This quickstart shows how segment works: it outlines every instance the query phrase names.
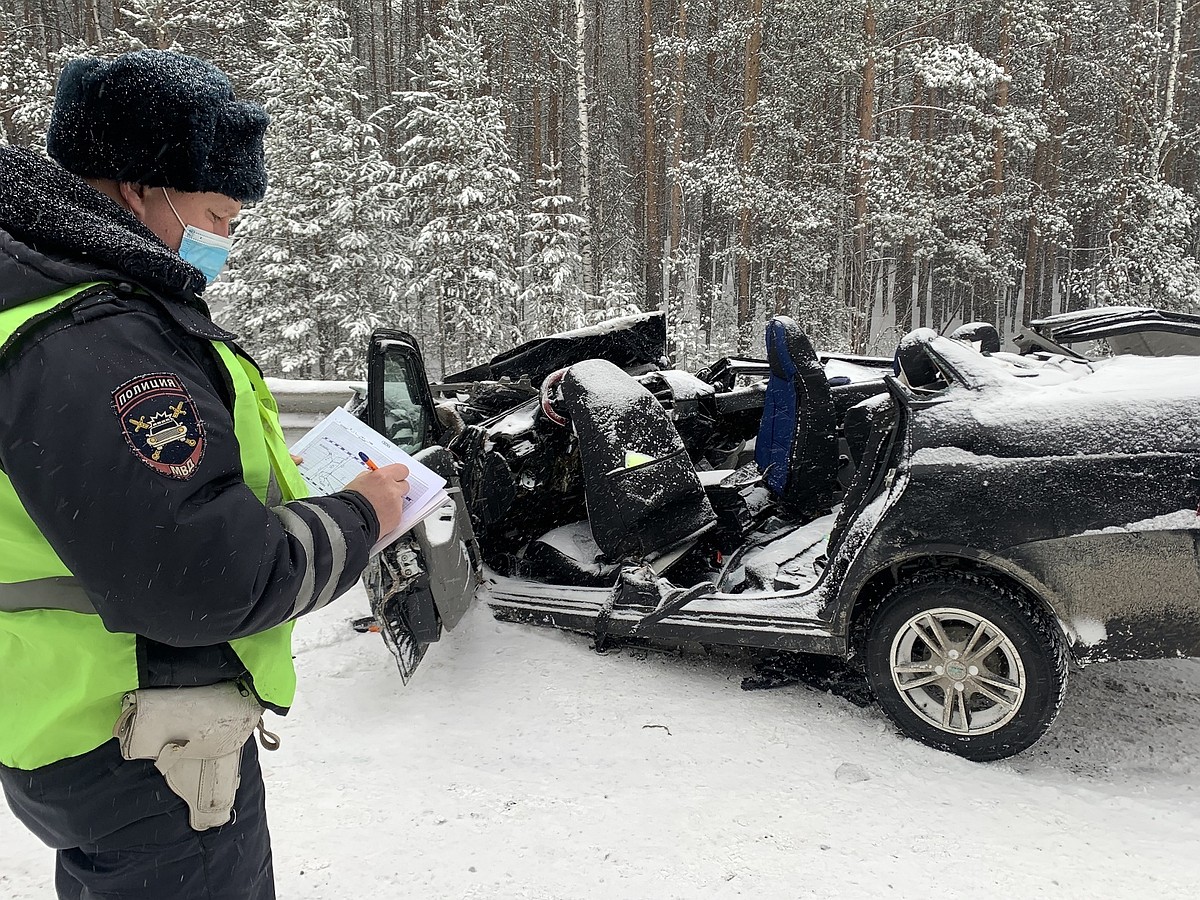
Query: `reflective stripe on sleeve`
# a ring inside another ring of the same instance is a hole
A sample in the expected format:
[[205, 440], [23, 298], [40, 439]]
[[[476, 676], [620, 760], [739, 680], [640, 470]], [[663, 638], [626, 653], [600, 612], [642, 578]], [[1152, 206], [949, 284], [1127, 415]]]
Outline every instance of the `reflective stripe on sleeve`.
[[306, 520], [287, 506], [280, 506], [272, 510], [279, 517], [285, 530], [299, 542], [304, 553], [304, 574], [294, 602], [294, 606], [288, 618], [295, 618], [312, 601], [315, 585], [315, 575], [314, 571], [315, 555], [314, 536]]
[[77, 580], [72, 577], [53, 577], [29, 581], [0, 584], [0, 612], [16, 612], [41, 609], [70, 611], [85, 614], [98, 615], [93, 603]]
[[344, 533], [331, 516], [323, 509], [318, 506], [302, 501], [294, 504], [312, 512], [317, 518], [322, 526], [329, 544], [331, 557], [328, 573], [320, 593], [311, 604], [302, 610], [301, 615], [324, 607], [331, 601], [345, 568], [348, 552]]

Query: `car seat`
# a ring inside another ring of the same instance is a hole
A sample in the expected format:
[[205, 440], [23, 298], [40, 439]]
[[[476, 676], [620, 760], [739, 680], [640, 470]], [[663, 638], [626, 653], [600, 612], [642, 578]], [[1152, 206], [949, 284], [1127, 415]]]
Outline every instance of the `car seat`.
[[988, 354], [1000, 352], [1002, 345], [998, 331], [995, 326], [987, 322], [976, 321], [964, 324], [951, 333], [950, 338], [969, 344], [977, 344], [981, 353]]
[[615, 572], [610, 563], [627, 555], [651, 556], [713, 526], [716, 543], [730, 553], [772, 506], [758, 498], [754, 485], [764, 480], [777, 508], [789, 516], [810, 518], [827, 513], [832, 506], [839, 468], [836, 406], [824, 368], [808, 338], [792, 319], [780, 316], [768, 323], [766, 338], [770, 372], [752, 467], [706, 472], [702, 485], [671, 418], [651, 392], [610, 362], [588, 360], [551, 377], [562, 389], [562, 400], [546, 413], [564, 425], [569, 419], [579, 439], [592, 541], [575, 522], [553, 530], [527, 545], [519, 569], [522, 575], [554, 583], [597, 585], [611, 582]]
[[[611, 362], [595, 359], [571, 365], [561, 377], [561, 412], [577, 436], [588, 513], [594, 544], [607, 560], [648, 556], [680, 543], [710, 528], [716, 517], [670, 415], [647, 389]], [[529, 549], [525, 558], [543, 561], [562, 549], [562, 541], [546, 541], [547, 535], [537, 541], [548, 546]], [[595, 557], [581, 541], [574, 541], [591, 559], [578, 560], [581, 575], [598, 576]]]
[[766, 338], [770, 374], [767, 385], [764, 410], [756, 443], [755, 461], [773, 495], [787, 514], [799, 517], [816, 516], [828, 511], [832, 504], [838, 468], [837, 419], [832, 393], [821, 362], [807, 337], [793, 319], [778, 315], [767, 325]]

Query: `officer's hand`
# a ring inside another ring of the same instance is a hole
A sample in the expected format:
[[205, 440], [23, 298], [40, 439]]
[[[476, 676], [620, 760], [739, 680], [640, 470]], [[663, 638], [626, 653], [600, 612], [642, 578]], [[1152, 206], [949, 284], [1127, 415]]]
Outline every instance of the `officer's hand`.
[[408, 478], [409, 468], [403, 464], [398, 463], [381, 467], [375, 470], [365, 471], [352, 480], [345, 489], [359, 493], [374, 508], [380, 524], [380, 536], [385, 535], [396, 528], [400, 523], [403, 507], [403, 501], [409, 490]]

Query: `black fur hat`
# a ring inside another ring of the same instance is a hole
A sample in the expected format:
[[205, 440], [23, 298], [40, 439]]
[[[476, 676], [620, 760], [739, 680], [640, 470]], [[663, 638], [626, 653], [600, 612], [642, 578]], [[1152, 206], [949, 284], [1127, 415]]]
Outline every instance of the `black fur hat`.
[[106, 178], [191, 192], [217, 192], [244, 203], [262, 199], [267, 182], [262, 138], [270, 118], [258, 104], [235, 100], [229, 80], [219, 69], [197, 58], [170, 51], [146, 50], [128, 53], [110, 61], [87, 57], [71, 60], [60, 75], [47, 140], [48, 154], [66, 169], [82, 177]]

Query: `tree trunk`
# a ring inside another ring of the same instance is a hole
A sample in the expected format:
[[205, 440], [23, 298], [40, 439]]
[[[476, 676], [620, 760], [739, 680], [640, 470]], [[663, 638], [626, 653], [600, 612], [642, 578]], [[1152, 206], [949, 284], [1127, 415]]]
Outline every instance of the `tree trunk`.
[[1175, 100], [1181, 59], [1180, 50], [1180, 42], [1183, 19], [1184, 0], [1174, 0], [1171, 29], [1171, 45], [1161, 123], [1158, 128], [1154, 146], [1154, 150], [1150, 163], [1154, 168], [1152, 175], [1157, 178], [1161, 173], [1165, 158], [1164, 149], [1169, 135], [1172, 131], [1175, 117]]
[[870, 331], [869, 313], [871, 298], [868, 288], [868, 244], [867, 226], [868, 192], [871, 169], [869, 148], [874, 136], [875, 87], [876, 73], [876, 21], [873, 0], [867, 0], [863, 22], [863, 32], [866, 55], [863, 68], [862, 85], [859, 100], [859, 157], [858, 180], [855, 203], [855, 261], [851, 268], [851, 277], [855, 279], [851, 294], [851, 346], [857, 352], [861, 352], [865, 347]]
[[580, 157], [580, 171], [579, 210], [583, 220], [579, 237], [579, 243], [582, 266], [582, 285], [585, 295], [585, 303], [594, 290], [591, 280], [592, 260], [591, 219], [590, 138], [588, 110], [589, 103], [586, 76], [586, 13], [584, 0], [574, 0], [575, 13], [576, 71], [576, 84]]
[[[739, 155], [740, 168], [743, 173], [748, 173], [754, 149], [754, 114], [758, 99], [761, 64], [762, 18], [762, 0], [751, 0], [752, 29], [746, 45], [743, 108]], [[749, 326], [752, 319], [751, 282], [752, 219], [749, 204], [744, 203], [739, 214], [737, 274], [738, 308], [738, 341], [740, 350], [748, 349], [749, 337]]]
[[[546, 153], [553, 162], [563, 160], [561, 137], [562, 111], [562, 81], [561, 64], [556, 55], [550, 59], [549, 71], [551, 83], [547, 106], [546, 141]], [[561, 30], [562, 18], [562, 11], [559, 0], [554, 0], [550, 7], [552, 28]]]
[[99, 0], [87, 0], [86, 11], [87, 16], [86, 20], [88, 40], [94, 46], [99, 44], [103, 36], [103, 31], [101, 27], [99, 8]]
[[383, 0], [383, 30], [384, 34], [383, 67], [383, 96], [390, 97], [397, 86], [393, 82], [393, 73], [396, 69], [395, 48], [395, 29], [392, 0]]
[[377, 38], [379, 31], [377, 24], [375, 4], [372, 0], [367, 5], [369, 28], [369, 34], [365, 37], [369, 43], [369, 69], [372, 111], [377, 110], [380, 105], [380, 80], [381, 68], [379, 64], [377, 49]]
[[[723, 275], [718, 279], [714, 248], [716, 237], [716, 229], [712, 214], [712, 191], [705, 189], [702, 195], [700, 218], [697, 229], [698, 237], [697, 295], [698, 311], [703, 330], [705, 346], [711, 348], [713, 337], [714, 300], [717, 292], [723, 288]], [[703, 155], [707, 156], [713, 144], [713, 131], [716, 121], [717, 67], [717, 51], [711, 48], [706, 56], [705, 69], [705, 110], [703, 144]], [[708, 36], [715, 35], [719, 26], [719, 14], [720, 0], [710, 0], [708, 20]]]
[[679, 257], [684, 210], [683, 205], [683, 190], [679, 170], [682, 163], [686, 66], [686, 53], [683, 46], [687, 38], [688, 0], [679, 0], [677, 23], [678, 50], [676, 56], [673, 110], [672, 180], [670, 202], [670, 224], [669, 228], [670, 292], [673, 301], [678, 295], [679, 268], [681, 264]]
[[[1006, 168], [1006, 146], [1004, 129], [998, 125], [992, 129], [993, 151], [991, 184], [992, 220], [989, 238], [989, 254], [994, 256], [999, 248], [1002, 235]], [[998, 62], [1005, 76], [997, 85], [995, 105], [1001, 116], [1008, 109], [1008, 83], [1007, 76], [1010, 69], [1010, 53], [1013, 16], [1011, 6], [1006, 1], [1001, 17], [998, 56]], [[997, 305], [1002, 311], [1001, 318], [1015, 325], [1020, 323], [1010, 322], [1018, 316], [1015, 311], [1007, 279], [998, 279], [995, 286]], [[1001, 322], [996, 322], [1002, 337], [1009, 331]]]
[[642, 0], [642, 112], [644, 136], [643, 149], [644, 205], [646, 249], [644, 274], [645, 288], [645, 309], [650, 310], [662, 309], [662, 227], [659, 202], [657, 138], [654, 102], [653, 6], [651, 0]]
[[531, 109], [530, 113], [532, 121], [529, 155], [529, 179], [534, 182], [543, 177], [543, 104], [540, 74], [541, 56], [540, 48], [535, 48], [532, 55], [531, 68], [535, 75], [532, 87], [531, 98]]
[[[1004, 190], [1006, 155], [1005, 134], [1003, 128], [997, 125], [993, 130], [993, 155], [991, 191], [994, 206], [993, 211], [993, 221], [990, 241], [993, 251], [999, 243], [1002, 215], [1002, 201]], [[998, 58], [999, 65], [1007, 77], [1010, 67], [1010, 55], [1012, 24], [1012, 8], [1006, 3], [1002, 14]], [[1006, 77], [997, 84], [995, 104], [998, 111], [1002, 114], [1006, 111], [1008, 103], [1008, 81]]]
[[[599, 87], [605, 84], [602, 49], [607, 37], [604, 28], [605, 3], [597, 2], [593, 9], [592, 82], [593, 90], [598, 90], [596, 121], [593, 129], [604, 141], [608, 134], [607, 102]], [[605, 195], [603, 188], [606, 182], [607, 172], [604, 163], [604, 155], [600, 154], [594, 161], [593, 181], [601, 190], [593, 190], [593, 207], [591, 219], [594, 225], [593, 236], [604, 228], [606, 218]], [[601, 282], [600, 275], [604, 263], [599, 243], [594, 241], [591, 257], [592, 271], [588, 274], [593, 288], [598, 288]]]

